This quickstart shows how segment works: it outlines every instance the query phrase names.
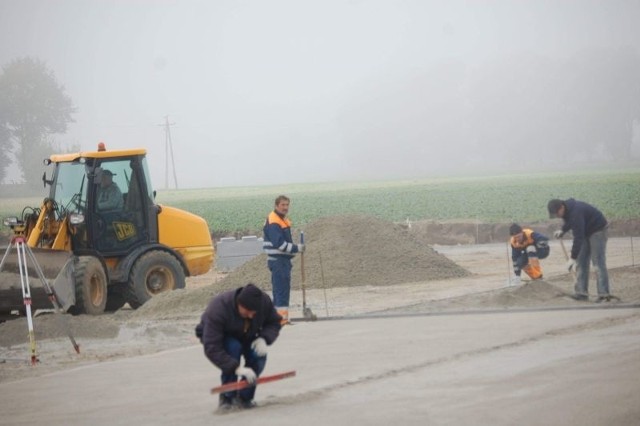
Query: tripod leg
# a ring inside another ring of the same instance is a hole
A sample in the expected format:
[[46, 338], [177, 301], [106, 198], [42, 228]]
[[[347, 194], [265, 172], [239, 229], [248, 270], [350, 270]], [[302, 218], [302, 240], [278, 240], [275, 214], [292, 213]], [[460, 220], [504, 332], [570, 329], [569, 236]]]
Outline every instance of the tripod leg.
[[64, 312], [58, 300], [54, 290], [48, 282], [34, 254], [29, 246], [25, 246], [28, 253], [33, 263], [37, 273], [50, 300], [55, 309], [56, 313], [60, 314], [60, 318], [76, 353], [80, 353], [79, 345], [76, 342], [73, 336], [68, 322], [68, 318], [64, 316]]
[[7, 247], [1, 261], [0, 262], [0, 270], [1, 272], [3, 268], [7, 257], [11, 249], [13, 244], [13, 239], [10, 244]]
[[22, 293], [26, 311], [28, 325], [31, 353], [31, 362], [34, 366], [37, 362], [35, 334], [34, 332], [31, 308], [31, 295], [29, 283], [28, 270], [26, 260], [25, 244], [23, 238], [16, 239], [15, 245], [16, 244], [19, 268], [21, 280]]

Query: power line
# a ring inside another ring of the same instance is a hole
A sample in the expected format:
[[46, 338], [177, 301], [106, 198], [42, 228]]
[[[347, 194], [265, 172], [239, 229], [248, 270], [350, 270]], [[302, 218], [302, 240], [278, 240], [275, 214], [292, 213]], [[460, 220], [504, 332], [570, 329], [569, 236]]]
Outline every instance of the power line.
[[169, 123], [168, 114], [165, 118], [165, 123], [158, 126], [163, 126], [165, 131], [165, 189], [169, 189], [168, 179], [169, 181], [169, 156], [171, 159], [171, 166], [172, 166], [175, 189], [178, 189], [177, 177], [176, 172], [172, 143], [170, 127], [176, 123]]

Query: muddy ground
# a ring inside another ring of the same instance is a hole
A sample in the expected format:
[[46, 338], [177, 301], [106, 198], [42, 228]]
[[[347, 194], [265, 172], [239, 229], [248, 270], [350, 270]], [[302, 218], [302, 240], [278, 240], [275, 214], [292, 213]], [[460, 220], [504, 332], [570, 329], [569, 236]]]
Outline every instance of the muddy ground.
[[[572, 293], [572, 277], [564, 271], [565, 261], [557, 241], [551, 241], [552, 255], [541, 263], [545, 272], [545, 281], [526, 282], [519, 286], [512, 286], [509, 280], [510, 272], [506, 243], [470, 245], [436, 245], [422, 248], [431, 256], [442, 261], [441, 269], [456, 271], [450, 278], [443, 278], [438, 275], [421, 281], [407, 281], [391, 267], [378, 269], [377, 273], [385, 276], [391, 285], [358, 283], [354, 285], [338, 285], [312, 277], [306, 283], [305, 303], [321, 320], [326, 317], [350, 317], [362, 315], [408, 314], [430, 312], [453, 312], [584, 307], [585, 303], [574, 301], [567, 296]], [[210, 297], [228, 286], [225, 282], [235, 274], [221, 274], [213, 270], [209, 274], [188, 280], [187, 288], [157, 297], [135, 312], [127, 307], [115, 313], [96, 317], [86, 316], [73, 317], [56, 315], [46, 311], [37, 313], [34, 319], [39, 363], [34, 367], [29, 365], [29, 349], [26, 318], [21, 318], [0, 324], [0, 382], [9, 382], [91, 364], [146, 354], [197, 344], [193, 329]], [[613, 238], [609, 240], [608, 255], [612, 290], [621, 300], [612, 304], [634, 306], [640, 304], [640, 244], [627, 238]], [[300, 271], [298, 263], [293, 272], [294, 276], [291, 309], [294, 320], [302, 320], [302, 293], [300, 289]], [[80, 355], [74, 352], [65, 330], [67, 325], [80, 345]], [[377, 243], [368, 248], [381, 257], [386, 250]], [[264, 263], [259, 262], [244, 268], [265, 268]], [[313, 244], [309, 243], [309, 254], [313, 253]], [[418, 248], [412, 240], [408, 246]]]

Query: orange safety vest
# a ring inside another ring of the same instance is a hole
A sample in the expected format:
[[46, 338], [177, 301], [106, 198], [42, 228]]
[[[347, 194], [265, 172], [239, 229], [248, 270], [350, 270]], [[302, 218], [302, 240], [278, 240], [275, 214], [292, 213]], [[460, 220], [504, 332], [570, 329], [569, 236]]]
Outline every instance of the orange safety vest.
[[523, 250], [530, 246], [535, 244], [534, 240], [532, 236], [534, 231], [530, 229], [523, 229], [524, 238], [521, 241], [517, 236], [512, 236], [510, 240], [511, 246], [516, 249]]

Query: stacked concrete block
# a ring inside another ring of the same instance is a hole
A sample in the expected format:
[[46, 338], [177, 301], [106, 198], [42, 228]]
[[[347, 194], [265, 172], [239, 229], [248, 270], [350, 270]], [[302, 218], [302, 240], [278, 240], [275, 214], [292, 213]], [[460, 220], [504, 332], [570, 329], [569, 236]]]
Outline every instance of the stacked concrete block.
[[263, 252], [263, 239], [255, 236], [246, 236], [238, 240], [232, 237], [221, 238], [216, 247], [216, 269], [223, 272], [233, 270]]

